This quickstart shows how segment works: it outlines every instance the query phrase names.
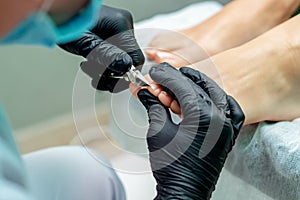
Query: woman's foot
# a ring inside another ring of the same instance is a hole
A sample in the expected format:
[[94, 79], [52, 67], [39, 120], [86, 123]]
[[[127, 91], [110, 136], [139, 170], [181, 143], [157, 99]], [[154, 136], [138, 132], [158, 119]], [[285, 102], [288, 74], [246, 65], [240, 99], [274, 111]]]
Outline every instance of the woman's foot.
[[189, 65], [204, 59], [208, 57], [209, 55], [207, 48], [206, 49], [202, 43], [192, 36], [198, 32], [192, 28], [189, 29], [186, 29], [178, 32], [172, 31], [166, 31], [155, 36], [149, 45], [149, 48], [145, 52], [148, 58], [157, 62], [157, 63], [166, 62], [170, 64], [175, 67], [179, 67]]
[[299, 0], [289, 0], [283, 1], [269, 0], [265, 1], [257, 0], [242, 0], [240, 1], [233, 1], [223, 8], [220, 12], [203, 22], [196, 25], [196, 26], [176, 32], [172, 31], [167, 32], [157, 35], [149, 45], [150, 49], [146, 51], [148, 58], [156, 61], [157, 63], [166, 62], [176, 67], [180, 67], [203, 60], [208, 57], [229, 49], [239, 46], [249, 41], [288, 19], [299, 6]]
[[[242, 108], [246, 117], [245, 125], [266, 120], [273, 121], [291, 120], [300, 117], [300, 46], [299, 34], [300, 29], [295, 29], [296, 25], [300, 20], [300, 15], [290, 20], [286, 24], [282, 25], [259, 37], [239, 47], [231, 49], [194, 64], [190, 66], [198, 70], [207, 75], [218, 83], [227, 93], [235, 98]], [[180, 108], [177, 107], [170, 95], [166, 94], [161, 87], [157, 86], [153, 91], [152, 87], [148, 89], [155, 95], [168, 107], [180, 115]], [[136, 88], [130, 88], [136, 93]]]

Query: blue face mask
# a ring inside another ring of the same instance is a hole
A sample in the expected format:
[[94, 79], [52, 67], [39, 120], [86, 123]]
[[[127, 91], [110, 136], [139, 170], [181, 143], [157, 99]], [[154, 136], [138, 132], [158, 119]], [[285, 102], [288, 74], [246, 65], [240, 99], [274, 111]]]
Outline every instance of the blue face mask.
[[44, 46], [51, 47], [59, 43], [66, 43], [77, 39], [81, 36], [83, 32], [87, 30], [96, 22], [99, 10], [102, 0], [91, 0], [91, 2], [81, 11], [65, 23], [61, 25], [57, 26], [48, 15], [47, 13], [42, 11], [33, 13], [29, 16], [10, 33], [0, 40], [0, 45], [20, 44], [25, 45], [40, 45]]

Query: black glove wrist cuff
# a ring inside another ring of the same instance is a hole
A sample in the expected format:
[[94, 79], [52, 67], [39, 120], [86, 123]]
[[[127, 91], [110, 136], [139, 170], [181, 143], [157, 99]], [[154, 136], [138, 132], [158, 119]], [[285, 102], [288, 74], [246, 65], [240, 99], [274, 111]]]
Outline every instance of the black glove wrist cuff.
[[179, 183], [177, 180], [173, 186], [172, 183], [169, 182], [167, 186], [165, 186], [161, 184], [157, 184], [156, 188], [157, 192], [157, 196], [153, 199], [157, 200], [174, 199], [183, 199], [185, 200], [189, 199], [206, 200], [210, 198], [210, 195], [203, 195], [208, 193], [201, 193], [204, 191], [199, 188], [196, 188], [185, 182], [183, 182]]

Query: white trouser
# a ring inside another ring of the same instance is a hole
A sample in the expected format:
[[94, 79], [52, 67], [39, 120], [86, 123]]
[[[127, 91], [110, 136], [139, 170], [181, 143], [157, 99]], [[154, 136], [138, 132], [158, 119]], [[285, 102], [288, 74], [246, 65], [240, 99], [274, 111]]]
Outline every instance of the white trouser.
[[29, 179], [30, 186], [36, 200], [115, 200], [122, 200], [126, 198], [125, 191], [120, 180], [114, 171], [110, 166], [109, 162], [98, 154], [94, 152], [92, 154], [83, 147], [75, 146], [66, 146], [62, 147], [55, 147], [42, 150], [27, 154], [23, 156]]

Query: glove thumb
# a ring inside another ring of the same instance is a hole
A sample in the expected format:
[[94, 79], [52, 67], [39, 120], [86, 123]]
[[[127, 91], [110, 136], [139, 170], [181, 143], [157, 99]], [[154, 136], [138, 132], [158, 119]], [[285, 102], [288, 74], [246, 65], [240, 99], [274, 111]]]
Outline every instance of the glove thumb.
[[149, 151], [152, 152], [156, 150], [160, 149], [170, 142], [170, 140], [174, 137], [169, 135], [171, 131], [168, 129], [172, 126], [174, 126], [174, 124], [171, 119], [171, 116], [169, 111], [166, 107], [162, 105], [158, 99], [158, 98], [153, 95], [147, 90], [139, 90], [138, 95], [139, 99], [147, 110], [149, 118], [149, 124], [150, 124], [147, 135], [147, 140]]
[[151, 94], [148, 90], [144, 89], [143, 89], [139, 91], [137, 95], [138, 95], [139, 99], [146, 109], [148, 113], [150, 125], [155, 122], [156, 126], [160, 126], [164, 124], [165, 124], [166, 120], [167, 120], [171, 119], [168, 117], [170, 116], [169, 109], [168, 111], [166, 107], [161, 104], [158, 98]]

